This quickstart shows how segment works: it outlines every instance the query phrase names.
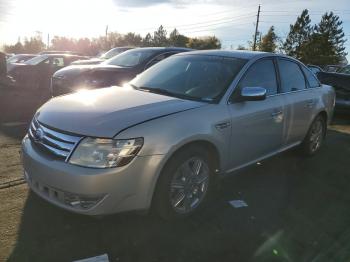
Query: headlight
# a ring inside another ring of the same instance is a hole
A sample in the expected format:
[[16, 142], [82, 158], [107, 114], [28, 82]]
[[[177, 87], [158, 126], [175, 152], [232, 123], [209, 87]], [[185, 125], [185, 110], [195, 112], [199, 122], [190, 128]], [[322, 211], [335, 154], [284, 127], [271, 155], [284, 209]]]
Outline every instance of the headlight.
[[73, 153], [69, 161], [71, 163], [77, 165], [88, 167], [100, 168], [119, 167], [127, 164], [134, 158], [141, 148], [143, 144], [143, 138], [139, 138], [123, 140], [93, 138], [92, 138], [87, 138], [83, 139]]

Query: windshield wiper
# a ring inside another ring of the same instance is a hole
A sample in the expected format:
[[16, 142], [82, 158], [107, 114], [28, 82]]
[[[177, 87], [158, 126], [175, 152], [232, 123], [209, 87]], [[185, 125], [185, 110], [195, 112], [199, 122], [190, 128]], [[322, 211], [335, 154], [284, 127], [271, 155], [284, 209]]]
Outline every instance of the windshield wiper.
[[203, 102], [210, 103], [213, 101], [208, 101], [208, 99], [203, 99], [196, 97], [191, 96], [183, 94], [177, 93], [172, 92], [165, 89], [160, 88], [142, 87], [144, 86], [138, 87], [132, 84], [130, 84], [134, 89], [147, 92], [163, 95], [188, 100], [200, 101]]
[[152, 93], [160, 94], [170, 96], [178, 95], [176, 94], [164, 89], [158, 88], [141, 87], [139, 87], [138, 90], [145, 91]]

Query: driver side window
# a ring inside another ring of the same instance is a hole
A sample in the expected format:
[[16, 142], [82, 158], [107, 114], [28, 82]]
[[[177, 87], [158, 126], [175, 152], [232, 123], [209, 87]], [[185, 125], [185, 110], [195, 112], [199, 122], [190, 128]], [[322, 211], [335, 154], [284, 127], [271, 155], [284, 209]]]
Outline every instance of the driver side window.
[[277, 94], [277, 83], [275, 67], [273, 61], [270, 59], [265, 59], [256, 62], [251, 66], [241, 80], [238, 86], [238, 90], [244, 87], [261, 87], [265, 88], [267, 92], [267, 96]]
[[64, 58], [62, 57], [54, 57], [52, 61], [52, 64], [54, 68], [59, 68], [64, 67]]

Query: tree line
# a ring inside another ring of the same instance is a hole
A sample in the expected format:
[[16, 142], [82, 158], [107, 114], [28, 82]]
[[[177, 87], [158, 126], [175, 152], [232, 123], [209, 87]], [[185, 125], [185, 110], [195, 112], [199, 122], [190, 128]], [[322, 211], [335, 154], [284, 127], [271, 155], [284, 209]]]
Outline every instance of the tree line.
[[43, 50], [53, 50], [62, 51], [66, 50], [79, 52], [87, 55], [94, 56], [98, 54], [102, 51], [106, 51], [112, 48], [120, 46], [148, 47], [159, 46], [169, 46], [186, 47], [196, 49], [221, 49], [221, 42], [216, 36], [210, 36], [195, 38], [188, 37], [182, 34], [175, 28], [169, 35], [162, 25], [152, 34], [150, 32], [143, 37], [139, 34], [131, 32], [125, 34], [121, 34], [117, 32], [110, 32], [105, 36], [101, 36], [97, 38], [78, 38], [80, 39], [66, 37], [54, 36], [50, 44], [49, 48], [45, 45], [40, 35], [38, 35], [25, 39], [23, 43], [20, 41], [13, 45], [4, 45], [4, 51], [8, 53], [37, 53]]
[[[321, 20], [318, 24], [312, 25], [310, 17], [307, 8], [297, 18], [295, 23], [290, 25], [290, 30], [285, 40], [283, 41], [276, 35], [274, 26], [271, 26], [265, 35], [259, 34], [257, 45], [257, 49], [261, 51], [283, 53], [298, 59], [304, 63], [307, 64], [321, 65], [338, 64], [344, 59], [347, 54], [344, 45], [346, 41], [342, 26], [342, 22], [339, 17], [332, 12], [326, 13], [322, 16]], [[242, 46], [240, 46], [240, 49], [249, 49]]]
[[[339, 17], [332, 12], [325, 13], [318, 24], [312, 25], [307, 8], [297, 18], [294, 24], [290, 24], [290, 29], [287, 37], [283, 40], [276, 34], [274, 26], [271, 26], [265, 35], [258, 31], [257, 46], [257, 50], [261, 51], [282, 53], [296, 58], [307, 64], [323, 65], [332, 64], [339, 64], [347, 54], [344, 45], [346, 41], [342, 26], [342, 22]], [[67, 50], [80, 52], [84, 54], [93, 56], [117, 46], [133, 46], [137, 47], [160, 46], [171, 46], [186, 47], [196, 49], [221, 49], [221, 42], [217, 37], [211, 36], [196, 38], [188, 37], [182, 34], [175, 28], [169, 35], [162, 25], [153, 34], [149, 33], [143, 37], [139, 34], [130, 32], [126, 34], [121, 34], [117, 32], [111, 32], [106, 35], [91, 39], [87, 38], [78, 38], [80, 39], [54, 36], [48, 49], [42, 41], [41, 36], [35, 36], [13, 45], [6, 45], [4, 48], [5, 52], [12, 53], [36, 53], [45, 49], [54, 50]], [[239, 45], [237, 49], [244, 49], [251, 50], [253, 45], [251, 41], [247, 47]]]

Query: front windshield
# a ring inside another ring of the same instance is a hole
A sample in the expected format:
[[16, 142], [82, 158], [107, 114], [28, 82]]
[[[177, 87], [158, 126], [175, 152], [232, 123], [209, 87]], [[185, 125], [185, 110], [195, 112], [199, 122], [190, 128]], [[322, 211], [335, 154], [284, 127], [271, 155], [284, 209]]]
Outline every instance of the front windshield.
[[147, 49], [132, 49], [134, 50], [129, 50], [118, 55], [104, 62], [103, 63], [103, 64], [120, 66], [123, 67], [133, 67], [138, 65], [142, 63], [157, 52], [157, 50]]
[[26, 62], [23, 63], [31, 65], [36, 65], [40, 63], [48, 58], [49, 57], [45, 55], [42, 55], [35, 57], [26, 61]]
[[115, 48], [113, 49], [112, 49], [101, 55], [100, 58], [106, 60], [111, 58], [123, 52], [125, 50], [121, 48]]
[[246, 62], [247, 60], [242, 59], [200, 55], [181, 55], [170, 57], [150, 68], [129, 83], [136, 88], [147, 90], [147, 91], [161, 93], [185, 98], [210, 102], [215, 102], [219, 100], [225, 92], [230, 84]]

